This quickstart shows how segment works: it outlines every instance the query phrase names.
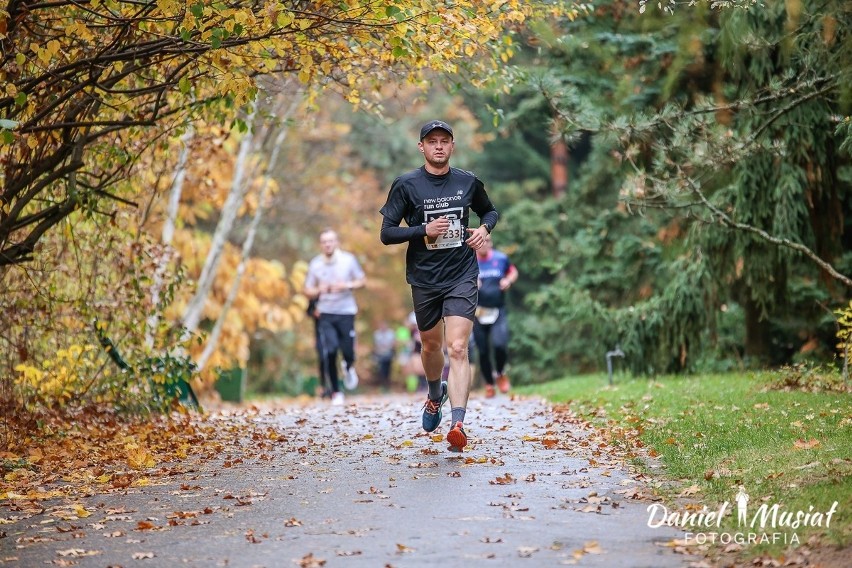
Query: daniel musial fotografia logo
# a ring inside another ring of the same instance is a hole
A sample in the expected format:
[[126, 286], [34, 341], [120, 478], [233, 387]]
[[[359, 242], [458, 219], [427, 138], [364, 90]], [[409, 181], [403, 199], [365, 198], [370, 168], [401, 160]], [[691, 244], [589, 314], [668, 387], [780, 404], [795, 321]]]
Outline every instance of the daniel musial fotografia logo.
[[[819, 508], [811, 505], [805, 510], [793, 510], [767, 500], [756, 507], [744, 486], [739, 485], [733, 497], [733, 505], [728, 501], [722, 502], [715, 510], [703, 505], [700, 510], [671, 511], [664, 505], [657, 503], [649, 505], [647, 509], [649, 516], [647, 525], [652, 528], [666, 526], [684, 529], [686, 542], [701, 544], [718, 542], [724, 544], [735, 542], [739, 544], [777, 543], [798, 544], [799, 538], [796, 529], [810, 527], [830, 527], [832, 519], [837, 512], [839, 503], [835, 501], [827, 508]], [[722, 529], [723, 519], [736, 509], [737, 530], [733, 532]]]

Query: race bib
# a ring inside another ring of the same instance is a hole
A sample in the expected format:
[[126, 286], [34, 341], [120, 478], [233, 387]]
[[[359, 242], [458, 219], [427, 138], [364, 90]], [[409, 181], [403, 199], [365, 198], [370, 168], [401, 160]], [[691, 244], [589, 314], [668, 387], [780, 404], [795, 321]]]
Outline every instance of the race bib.
[[428, 236], [424, 237], [427, 249], [434, 250], [439, 249], [460, 247], [463, 242], [463, 236], [464, 230], [462, 226], [461, 219], [451, 217], [448, 229], [444, 233], [433, 238]]

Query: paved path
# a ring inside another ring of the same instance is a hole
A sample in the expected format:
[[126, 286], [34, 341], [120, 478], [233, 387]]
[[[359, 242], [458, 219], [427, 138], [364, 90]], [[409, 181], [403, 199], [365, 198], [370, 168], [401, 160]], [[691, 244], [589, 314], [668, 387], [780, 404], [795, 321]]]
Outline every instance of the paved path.
[[[73, 521], [43, 514], [1, 527], [8, 535], [0, 540], [0, 565], [40, 566], [241, 567], [383, 567], [554, 566], [687, 567], [687, 558], [662, 545], [680, 533], [647, 527], [647, 502], [626, 498], [643, 488], [612, 456], [597, 432], [566, 414], [553, 414], [545, 403], [534, 399], [509, 400], [505, 397], [471, 401], [466, 422], [470, 443], [462, 454], [449, 452], [441, 436], [425, 435], [419, 427], [419, 396], [396, 395], [384, 397], [350, 396], [346, 407], [332, 407], [323, 402], [284, 406], [234, 418], [221, 417], [221, 426], [240, 433], [240, 421], [254, 424], [254, 436], [244, 435], [240, 454], [228, 451], [179, 465], [165, 482], [82, 499], [90, 516]], [[437, 434], [444, 433], [450, 420], [446, 417]]]

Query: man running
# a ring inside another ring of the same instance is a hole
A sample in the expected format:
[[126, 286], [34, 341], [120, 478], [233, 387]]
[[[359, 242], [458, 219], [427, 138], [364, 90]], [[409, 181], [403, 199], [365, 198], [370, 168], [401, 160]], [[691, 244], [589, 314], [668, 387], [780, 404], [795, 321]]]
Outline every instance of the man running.
[[[423, 408], [422, 425], [425, 431], [432, 432], [441, 424], [443, 403], [449, 398], [452, 412], [451, 428], [446, 437], [452, 451], [461, 451], [467, 443], [464, 422], [471, 384], [471, 371], [468, 358], [468, 346], [478, 299], [476, 250], [480, 248], [498, 221], [498, 214], [487, 195], [483, 183], [472, 173], [449, 166], [454, 147], [453, 130], [445, 121], [433, 120], [421, 127], [418, 147], [424, 158], [424, 165], [400, 176], [392, 184], [386, 203], [380, 211], [383, 216], [381, 240], [384, 245], [408, 243], [406, 259], [406, 280], [411, 287], [414, 309], [422, 344], [421, 357], [427, 378], [428, 394]], [[442, 347], [446, 343], [450, 363], [448, 382], [440, 380], [445, 358]], [[469, 228], [471, 210], [479, 217], [481, 225]], [[400, 226], [403, 219], [407, 226]]]
[[[509, 331], [505, 303], [506, 291], [514, 284], [518, 277], [518, 271], [510, 261], [507, 255], [493, 248], [493, 244], [489, 235], [483, 247], [476, 251], [479, 269], [479, 299], [473, 331], [478, 353], [479, 368], [485, 383], [485, 393], [488, 398], [495, 397], [495, 375], [497, 388], [504, 394], [510, 390], [510, 381], [505, 372], [508, 356]], [[494, 360], [492, 366], [492, 347]]]
[[331, 401], [333, 405], [344, 405], [344, 396], [340, 388], [336, 364], [338, 351], [342, 354], [341, 366], [344, 376], [344, 384], [350, 391], [358, 386], [358, 377], [354, 367], [355, 359], [355, 335], [354, 322], [357, 311], [357, 304], [352, 291], [365, 286], [365, 275], [355, 256], [339, 249], [339, 241], [337, 233], [331, 229], [324, 229], [320, 235], [320, 247], [322, 252], [311, 260], [304, 285], [304, 292], [307, 298], [317, 298], [318, 322], [318, 329], [325, 359], [325, 371], [328, 375], [332, 392]]

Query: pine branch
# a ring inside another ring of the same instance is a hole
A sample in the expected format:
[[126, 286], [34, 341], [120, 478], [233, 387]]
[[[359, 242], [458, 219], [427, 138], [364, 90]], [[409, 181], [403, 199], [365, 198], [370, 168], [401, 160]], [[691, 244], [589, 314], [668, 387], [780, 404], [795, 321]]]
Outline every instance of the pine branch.
[[847, 287], [852, 288], [852, 279], [840, 273], [829, 263], [821, 258], [808, 247], [800, 243], [771, 235], [766, 231], [754, 226], [738, 222], [733, 219], [723, 211], [710, 202], [691, 177], [683, 175], [681, 179], [685, 180], [691, 190], [699, 199], [704, 206], [712, 212], [711, 218], [718, 221], [721, 225], [758, 236], [761, 239], [772, 244], [794, 250], [806, 256], [835, 279], [841, 282]]

